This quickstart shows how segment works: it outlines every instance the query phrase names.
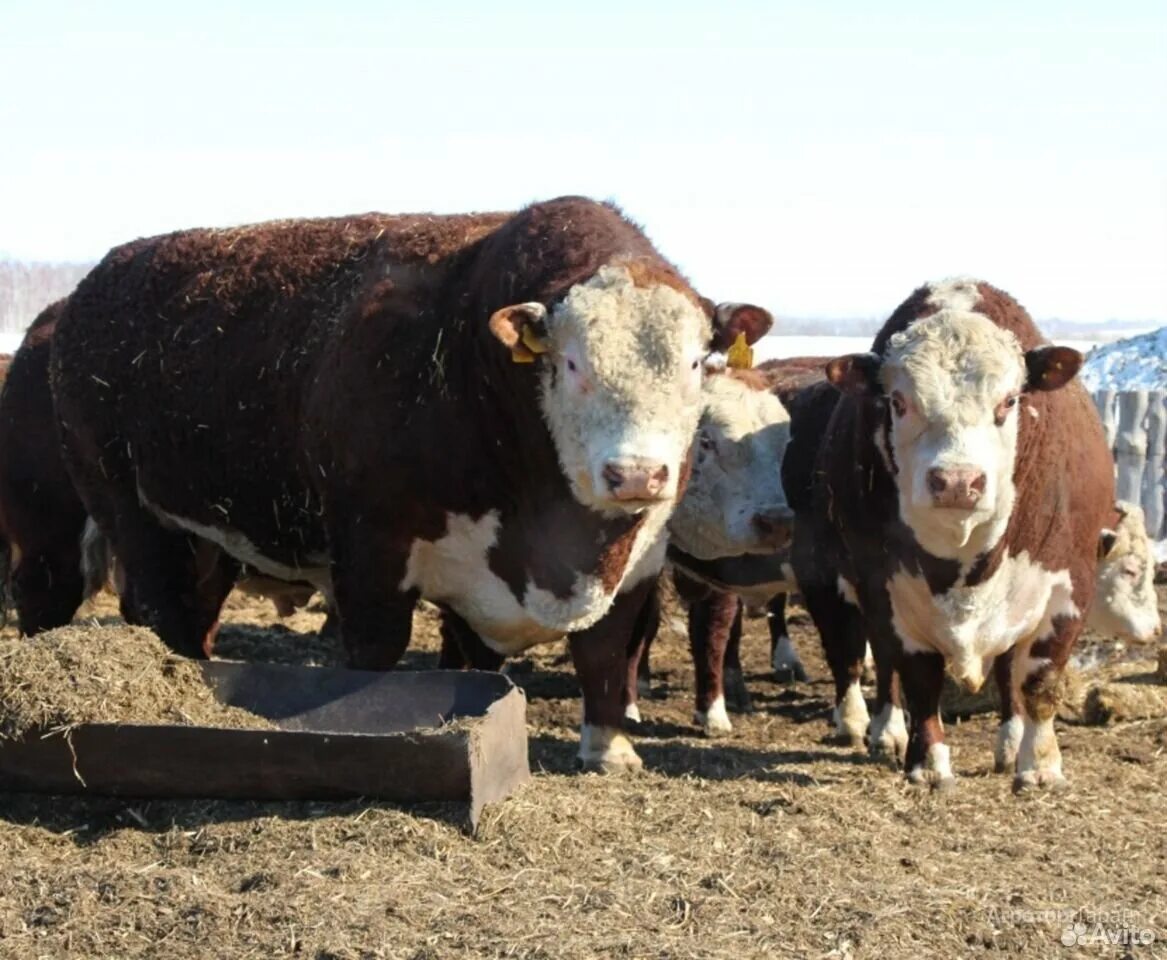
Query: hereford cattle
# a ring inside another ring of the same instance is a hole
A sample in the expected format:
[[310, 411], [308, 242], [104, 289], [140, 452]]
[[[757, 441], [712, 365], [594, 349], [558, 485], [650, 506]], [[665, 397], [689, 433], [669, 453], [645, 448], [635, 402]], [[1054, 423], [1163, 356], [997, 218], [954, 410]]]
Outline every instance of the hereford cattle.
[[[1113, 465], [1097, 415], [1075, 376], [1081, 362], [1080, 353], [1046, 343], [1025, 311], [1010, 296], [980, 281], [956, 280], [922, 286], [900, 305], [874, 340], [872, 352], [838, 358], [827, 366], [828, 379], [843, 395], [832, 399], [815, 387], [819, 407], [834, 405], [808, 483], [787, 493], [796, 512], [794, 570], [805, 600], [838, 673], [855, 677], [837, 702], [841, 713], [866, 714], [856, 675], [866, 633], [872, 641], [877, 665], [877, 716], [870, 733], [874, 749], [902, 743], [903, 712], [891, 679], [898, 674], [911, 724], [906, 746], [906, 770], [911, 781], [947, 786], [954, 781], [937, 710], [945, 668], [968, 689], [979, 689], [992, 668], [1009, 689], [998, 744], [998, 762], [1015, 765], [1015, 787], [1059, 784], [1064, 780], [1053, 725], [1059, 680], [1094, 594], [1099, 537], [1113, 500]], [[796, 452], [802, 426], [794, 423], [790, 449]]]
[[1099, 545], [1098, 592], [1089, 613], [1088, 624], [1092, 629], [1128, 638], [1138, 642], [1149, 641], [1161, 632], [1158, 600], [1154, 587], [1155, 562], [1143, 512], [1139, 506], [1123, 501], [1116, 501], [1113, 513], [1102, 532]]
[[7, 581], [22, 633], [32, 634], [68, 623], [84, 598], [101, 587], [102, 576], [85, 578], [82, 568], [82, 541], [87, 515], [62, 461], [54, 421], [48, 375], [51, 340], [65, 303], [62, 299], [46, 308], [31, 324], [11, 364], [0, 402], [0, 529], [8, 564]]
[[[710, 348], [725, 349], [757, 312], [748, 306], [729, 307], [712, 318], [688, 283], [613, 206], [566, 197], [510, 214], [367, 216], [278, 222], [223, 230], [191, 230], [131, 243], [113, 250], [79, 285], [62, 316], [53, 349], [53, 384], [67, 464], [90, 514], [118, 547], [134, 612], [176, 650], [199, 656], [239, 561], [265, 574], [331, 590], [352, 665], [388, 669], [408, 644], [413, 607], [420, 595], [447, 607], [501, 655], [567, 636], [585, 699], [579, 758], [588, 767], [616, 770], [641, 763], [620, 729], [628, 637], [664, 559], [664, 526], [687, 481], [690, 447], [701, 408], [702, 358]], [[224, 550], [219, 572], [196, 592], [190, 538], [210, 540]]]

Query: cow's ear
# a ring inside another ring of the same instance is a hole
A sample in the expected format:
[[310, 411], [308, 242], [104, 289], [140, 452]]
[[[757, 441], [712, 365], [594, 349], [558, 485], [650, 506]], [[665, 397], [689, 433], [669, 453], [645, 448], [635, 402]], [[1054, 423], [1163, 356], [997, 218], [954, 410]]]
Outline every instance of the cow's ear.
[[825, 370], [828, 381], [842, 392], [858, 396], [868, 396], [877, 395], [880, 391], [879, 375], [882, 359], [877, 353], [865, 353], [845, 355], [834, 359], [827, 363]]
[[1104, 559], [1110, 555], [1114, 548], [1117, 541], [1117, 533], [1113, 530], [1104, 528], [1100, 534], [1098, 550], [1098, 559]]
[[1073, 379], [1082, 365], [1083, 356], [1079, 351], [1063, 346], [1042, 346], [1025, 352], [1027, 374], [1026, 391], [1050, 391], [1062, 388]]
[[749, 304], [733, 303], [721, 303], [715, 307], [712, 318], [713, 334], [710, 344], [710, 351], [725, 352], [737, 341], [739, 336], [744, 336], [746, 344], [751, 345], [768, 333], [773, 324], [773, 317], [768, 311], [761, 307]]
[[489, 321], [489, 329], [496, 338], [511, 351], [512, 360], [517, 363], [533, 363], [537, 355], [547, 352], [549, 345], [546, 323], [547, 310], [543, 304], [536, 302], [528, 302], [505, 307], [494, 312]]

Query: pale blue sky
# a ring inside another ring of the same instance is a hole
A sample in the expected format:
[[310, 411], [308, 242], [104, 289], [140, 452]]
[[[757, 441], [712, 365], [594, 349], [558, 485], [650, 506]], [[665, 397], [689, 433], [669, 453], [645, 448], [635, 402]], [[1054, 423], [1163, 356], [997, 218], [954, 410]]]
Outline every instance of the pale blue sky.
[[435, 2], [413, 5], [368, 2], [92, 3], [0, 0], [0, 252], [26, 259], [88, 259], [131, 237], [188, 226], [362, 211], [499, 209], [566, 192], [616, 198], [709, 297], [762, 302], [781, 316], [879, 316], [925, 279], [960, 273], [979, 274], [1012, 292], [1042, 318], [1167, 322], [1167, 2], [1091, 2], [649, 3]]

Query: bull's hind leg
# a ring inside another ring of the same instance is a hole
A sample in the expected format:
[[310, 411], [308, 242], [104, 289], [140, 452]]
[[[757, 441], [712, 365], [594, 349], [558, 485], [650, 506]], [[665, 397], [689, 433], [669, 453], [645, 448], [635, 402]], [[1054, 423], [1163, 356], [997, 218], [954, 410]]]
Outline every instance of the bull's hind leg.
[[771, 640], [771, 664], [776, 682], [781, 683], [804, 682], [808, 681], [808, 675], [790, 638], [785, 614], [787, 599], [786, 593], [780, 593], [768, 603], [768, 623]]
[[886, 655], [875, 658], [876, 689], [876, 713], [871, 722], [869, 752], [873, 758], [890, 760], [894, 764], [904, 763], [909, 737], [902, 705], [899, 679], [892, 651], [888, 651]]
[[81, 567], [81, 553], [79, 541], [60, 545], [56, 550], [19, 556], [11, 576], [12, 599], [17, 612], [21, 632], [27, 636], [68, 624], [82, 603], [84, 595], [84, 579]]
[[134, 499], [125, 498], [111, 506], [105, 503], [90, 505], [95, 519], [104, 531], [112, 530], [123, 585], [122, 608], [127, 620], [153, 630], [168, 647], [182, 655], [199, 658], [208, 656], [217, 626], [219, 611], [234, 578], [235, 562], [222, 557], [218, 549], [185, 532], [164, 528]]
[[740, 603], [735, 594], [708, 588], [677, 573], [674, 578], [679, 593], [689, 606], [689, 638], [695, 673], [696, 697], [694, 722], [702, 727], [707, 736], [723, 736], [733, 731], [727, 711], [724, 684], [724, 672], [726, 651], [735, 620], [740, 615]]
[[864, 743], [870, 719], [861, 686], [861, 680], [865, 643], [861, 617], [857, 606], [843, 599], [836, 585], [807, 584], [802, 587], [804, 601], [820, 634], [826, 660], [831, 671], [835, 687], [835, 704], [833, 715], [836, 737], [846, 745], [860, 746]]
[[458, 615], [451, 610], [442, 608], [440, 624], [441, 646], [438, 665], [439, 669], [469, 669], [496, 672], [502, 668], [506, 658], [487, 647], [479, 635]]
[[654, 582], [636, 619], [628, 650], [627, 674], [624, 689], [624, 717], [630, 724], [639, 724], [642, 719], [638, 704], [640, 696], [650, 694], [649, 650], [659, 631], [661, 615], [658, 579]]

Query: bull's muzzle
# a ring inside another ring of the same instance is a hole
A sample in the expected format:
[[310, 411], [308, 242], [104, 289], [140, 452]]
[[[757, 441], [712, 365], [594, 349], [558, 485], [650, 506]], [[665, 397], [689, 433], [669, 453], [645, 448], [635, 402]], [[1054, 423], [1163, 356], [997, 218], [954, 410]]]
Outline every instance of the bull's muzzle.
[[667, 465], [641, 458], [631, 457], [608, 461], [603, 467], [602, 475], [610, 496], [619, 501], [647, 501], [665, 499], [668, 494], [669, 469]]
[[927, 484], [934, 506], [946, 508], [970, 510], [975, 508], [983, 495], [986, 487], [987, 477], [984, 471], [974, 466], [958, 466], [945, 468], [933, 468], [928, 471]]

